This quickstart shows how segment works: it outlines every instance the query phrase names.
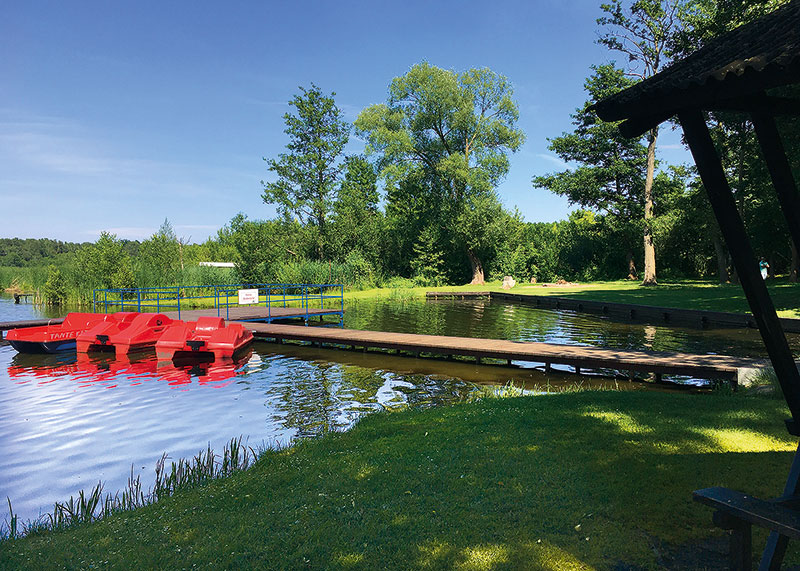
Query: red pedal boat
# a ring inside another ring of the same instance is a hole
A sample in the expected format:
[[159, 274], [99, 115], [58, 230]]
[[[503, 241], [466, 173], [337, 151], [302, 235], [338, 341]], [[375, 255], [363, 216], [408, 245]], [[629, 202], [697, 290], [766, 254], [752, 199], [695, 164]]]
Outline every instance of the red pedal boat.
[[238, 323], [225, 324], [225, 320], [220, 317], [201, 317], [195, 322], [176, 322], [165, 330], [163, 334], [156, 344], [157, 357], [164, 360], [185, 357], [195, 357], [212, 356], [216, 359], [229, 359], [233, 357], [234, 353], [243, 348], [253, 340], [253, 333]]
[[84, 313], [69, 313], [62, 323], [58, 324], [26, 328], [15, 329], [8, 332], [6, 338], [15, 350], [21, 353], [53, 353], [71, 350], [75, 349], [78, 335], [98, 324], [103, 322], [112, 317], [104, 314]]
[[159, 313], [118, 312], [111, 315], [108, 321], [100, 323], [78, 335], [77, 340], [77, 349], [78, 353], [93, 351], [113, 350], [118, 355], [126, 354], [130, 351], [152, 347], [166, 328], [174, 322], [171, 318]]

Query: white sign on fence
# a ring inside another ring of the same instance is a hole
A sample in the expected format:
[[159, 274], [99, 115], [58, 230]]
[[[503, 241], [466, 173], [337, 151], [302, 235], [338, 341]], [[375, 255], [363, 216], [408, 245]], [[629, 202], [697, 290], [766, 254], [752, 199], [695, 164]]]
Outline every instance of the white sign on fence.
[[238, 291], [238, 302], [240, 305], [247, 304], [257, 304], [259, 300], [259, 289], [242, 289]]

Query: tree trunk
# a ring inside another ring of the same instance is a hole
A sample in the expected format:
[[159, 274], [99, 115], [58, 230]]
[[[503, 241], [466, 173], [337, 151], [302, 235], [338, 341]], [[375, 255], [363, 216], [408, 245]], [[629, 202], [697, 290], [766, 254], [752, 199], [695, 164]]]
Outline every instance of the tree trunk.
[[713, 234], [713, 242], [716, 255], [719, 283], [723, 284], [730, 282], [730, 277], [728, 272], [727, 253], [721, 240], [719, 234], [715, 231]]
[[800, 254], [798, 253], [798, 249], [794, 242], [794, 240], [790, 239], [791, 253], [791, 262], [790, 273], [789, 278], [791, 282], [796, 283], [798, 280], [798, 275], [800, 272]]
[[485, 281], [484, 271], [481, 260], [477, 257], [471, 248], [467, 248], [468, 257], [471, 264], [473, 278], [469, 285], [483, 285]]
[[628, 274], [627, 279], [632, 280], [637, 280], [637, 272], [634, 259], [633, 252], [630, 250], [628, 250], [627, 255]]
[[655, 251], [652, 234], [653, 202], [653, 186], [655, 163], [655, 151], [658, 134], [658, 129], [657, 127], [650, 130], [649, 142], [647, 153], [647, 164], [644, 194], [644, 275], [642, 285], [657, 285], [656, 276], [656, 268]]

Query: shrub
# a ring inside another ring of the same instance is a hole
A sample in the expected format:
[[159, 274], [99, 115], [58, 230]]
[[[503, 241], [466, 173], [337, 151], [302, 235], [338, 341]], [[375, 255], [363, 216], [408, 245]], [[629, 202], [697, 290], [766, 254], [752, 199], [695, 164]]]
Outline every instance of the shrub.
[[61, 305], [65, 303], [67, 298], [67, 292], [65, 279], [61, 271], [54, 265], [48, 267], [47, 279], [43, 289], [42, 295], [44, 302], [48, 305]]

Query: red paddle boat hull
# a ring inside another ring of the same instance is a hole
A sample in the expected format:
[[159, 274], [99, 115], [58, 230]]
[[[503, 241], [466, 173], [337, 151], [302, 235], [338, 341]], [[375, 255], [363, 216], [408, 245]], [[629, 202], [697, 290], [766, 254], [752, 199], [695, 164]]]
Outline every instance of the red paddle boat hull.
[[78, 354], [93, 351], [113, 350], [118, 355], [126, 354], [130, 351], [144, 349], [154, 346], [165, 329], [175, 321], [161, 313], [119, 312], [111, 315], [107, 322], [101, 323], [85, 331], [77, 337], [76, 341]]
[[61, 324], [15, 329], [8, 332], [6, 338], [15, 350], [21, 353], [53, 353], [74, 350], [76, 346], [76, 339], [80, 334], [98, 324], [107, 320], [110, 316], [102, 314], [86, 313], [69, 313]]
[[183, 357], [198, 358], [231, 359], [235, 353], [249, 344], [253, 339], [253, 333], [238, 323], [230, 323], [226, 325], [224, 318], [214, 317], [201, 317], [195, 322], [177, 322], [165, 330], [163, 334], [156, 344], [156, 352], [159, 359], [169, 360]]

